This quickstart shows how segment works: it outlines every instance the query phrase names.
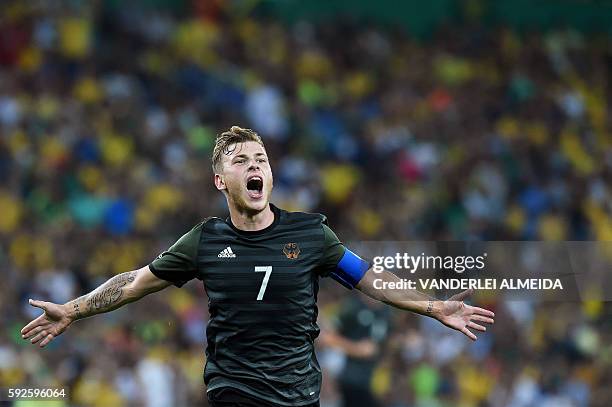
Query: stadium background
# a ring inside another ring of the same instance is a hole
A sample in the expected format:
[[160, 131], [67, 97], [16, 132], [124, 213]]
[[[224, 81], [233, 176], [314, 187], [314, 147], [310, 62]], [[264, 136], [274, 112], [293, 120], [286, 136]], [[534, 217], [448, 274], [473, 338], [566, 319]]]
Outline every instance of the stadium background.
[[[81, 321], [43, 351], [20, 340], [19, 329], [39, 312], [27, 305], [27, 297], [62, 302], [94, 288], [112, 275], [144, 265], [206, 215], [226, 216], [224, 197], [213, 189], [209, 157], [215, 134], [233, 123], [256, 129], [264, 137], [276, 176], [273, 202], [284, 208], [324, 212], [342, 240], [612, 240], [612, 88], [610, 84], [612, 8], [606, 1], [408, 1], [397, 7], [390, 1], [157, 1], [65, 1], [1, 2], [0, 31], [0, 387], [66, 387], [75, 405], [94, 406], [148, 405], [201, 405], [203, 397], [202, 373], [206, 299], [201, 285], [194, 281], [182, 289], [171, 288], [112, 313]], [[376, 360], [370, 387], [385, 406], [608, 406], [612, 397], [612, 334], [610, 304], [594, 301], [579, 303], [508, 303], [479, 299], [497, 313], [495, 326], [474, 344], [428, 319], [392, 312], [393, 325]], [[322, 406], [338, 405], [337, 379], [344, 360], [340, 352], [318, 348], [325, 371]], [[321, 322], [332, 325], [352, 293], [325, 280], [320, 297]]]

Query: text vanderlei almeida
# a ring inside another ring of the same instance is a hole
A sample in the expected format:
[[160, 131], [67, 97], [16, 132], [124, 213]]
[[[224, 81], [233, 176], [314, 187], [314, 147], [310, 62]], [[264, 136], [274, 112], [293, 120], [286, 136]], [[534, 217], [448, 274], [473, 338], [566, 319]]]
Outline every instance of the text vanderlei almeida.
[[[416, 278], [412, 275], [412, 279], [402, 278], [396, 281], [385, 281], [379, 278], [374, 280], [373, 284], [375, 289], [421, 289], [425, 290], [432, 289], [464, 290], [468, 289], [489, 290], [563, 290], [563, 286], [559, 278], [497, 278], [491, 277], [455, 278], [451, 277], [445, 278]], [[486, 266], [487, 253], [477, 256], [439, 256], [421, 254], [416, 256], [405, 253], [396, 253], [395, 256], [377, 256], [373, 258], [372, 270], [376, 273], [381, 273], [385, 270], [392, 271], [400, 278], [400, 274], [394, 271], [406, 271], [413, 275], [418, 271], [448, 271], [460, 274], [467, 272], [483, 271]]]

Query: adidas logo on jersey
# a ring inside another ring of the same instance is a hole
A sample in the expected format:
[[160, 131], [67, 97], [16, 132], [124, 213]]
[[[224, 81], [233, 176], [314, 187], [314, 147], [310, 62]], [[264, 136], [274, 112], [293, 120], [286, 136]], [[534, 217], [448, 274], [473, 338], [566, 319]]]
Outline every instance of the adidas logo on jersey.
[[228, 247], [221, 251], [218, 255], [219, 258], [236, 258], [236, 254], [234, 253], [233, 252], [230, 246], [228, 246]]

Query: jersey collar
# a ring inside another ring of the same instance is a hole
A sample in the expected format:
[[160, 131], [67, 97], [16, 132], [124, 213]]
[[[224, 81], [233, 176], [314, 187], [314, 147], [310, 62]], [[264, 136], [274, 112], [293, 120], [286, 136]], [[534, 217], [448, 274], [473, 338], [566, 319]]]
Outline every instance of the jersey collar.
[[274, 215], [274, 221], [270, 225], [263, 229], [254, 231], [247, 231], [236, 228], [233, 224], [230, 217], [228, 216], [225, 221], [232, 229], [232, 230], [241, 235], [246, 236], [258, 236], [266, 233], [270, 231], [276, 227], [280, 220], [281, 214], [281, 210], [274, 205], [270, 203], [270, 207]]

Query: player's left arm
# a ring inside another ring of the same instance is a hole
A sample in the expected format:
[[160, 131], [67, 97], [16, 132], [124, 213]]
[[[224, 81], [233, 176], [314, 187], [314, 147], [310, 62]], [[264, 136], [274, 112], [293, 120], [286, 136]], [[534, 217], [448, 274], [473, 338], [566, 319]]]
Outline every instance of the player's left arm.
[[489, 310], [465, 304], [463, 300], [467, 298], [472, 294], [474, 290], [466, 290], [451, 297], [447, 300], [439, 300], [417, 290], [376, 289], [374, 285], [374, 280], [379, 279], [383, 282], [400, 282], [399, 278], [391, 272], [385, 271], [376, 274], [371, 267], [363, 275], [355, 286], [359, 290], [370, 297], [399, 309], [410, 311], [435, 318], [445, 325], [461, 332], [471, 339], [476, 340], [476, 335], [469, 328], [482, 332], [486, 331], [486, 327], [480, 324], [494, 324], [494, 313]]
[[479, 323], [493, 324], [494, 313], [488, 310], [466, 304], [462, 301], [472, 295], [472, 290], [468, 290], [455, 295], [444, 301], [436, 299], [416, 290], [375, 289], [374, 280], [379, 279], [383, 282], [400, 282], [399, 278], [392, 273], [385, 270], [381, 273], [376, 273], [369, 264], [343, 245], [335, 234], [327, 225], [322, 225], [325, 237], [325, 247], [320, 266], [323, 276], [330, 276], [348, 289], [356, 288], [370, 297], [402, 310], [410, 311], [435, 318], [447, 326], [461, 332], [473, 340], [478, 339], [468, 328], [480, 331], [487, 329]]

